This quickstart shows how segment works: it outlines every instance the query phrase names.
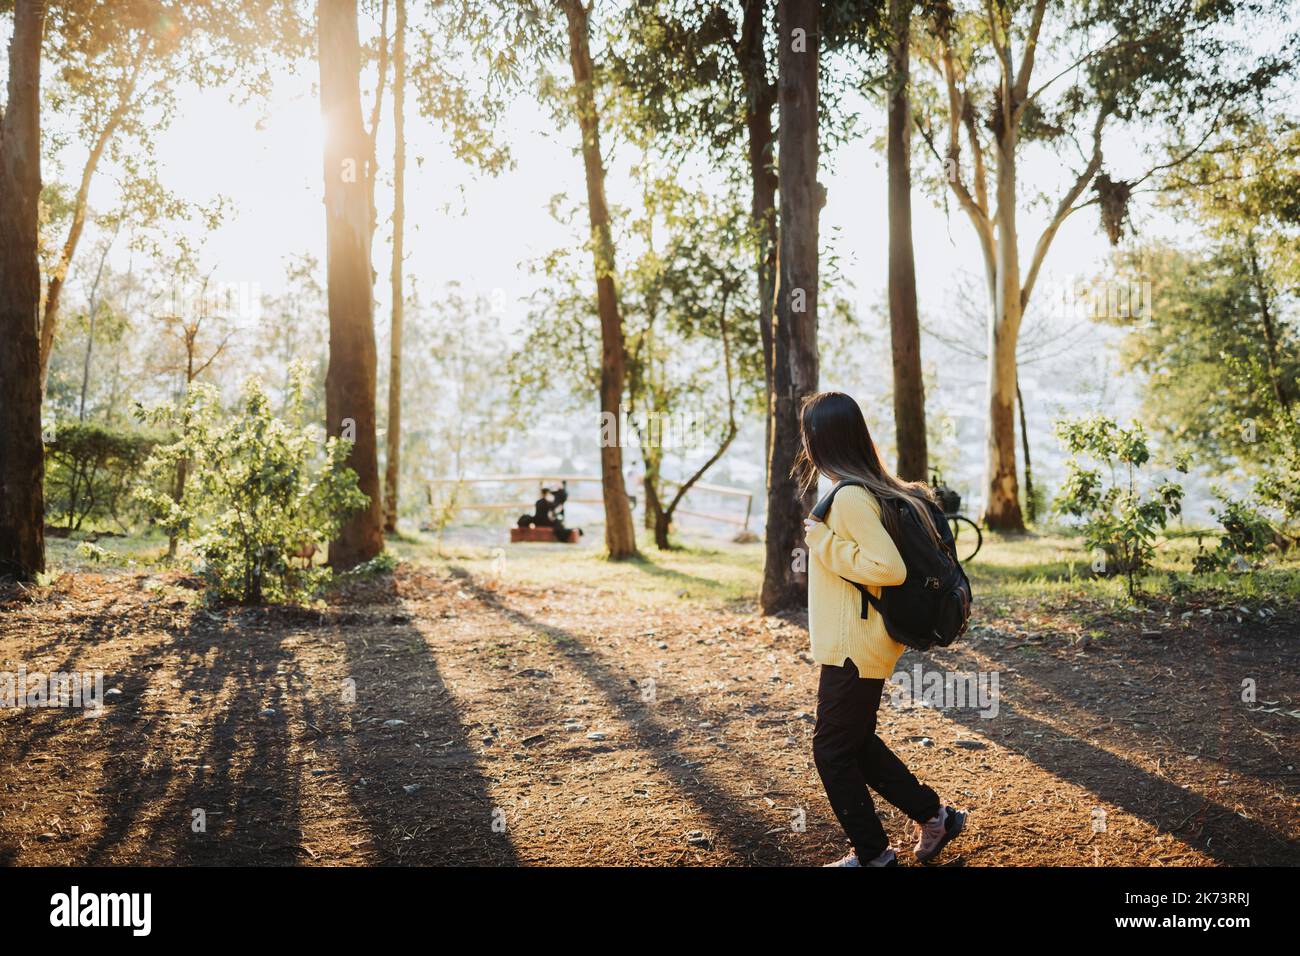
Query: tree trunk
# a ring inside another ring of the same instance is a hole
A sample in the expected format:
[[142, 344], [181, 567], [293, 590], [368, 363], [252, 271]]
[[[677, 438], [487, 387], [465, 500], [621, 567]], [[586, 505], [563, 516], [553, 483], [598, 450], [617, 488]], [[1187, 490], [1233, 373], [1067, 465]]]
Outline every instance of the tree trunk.
[[[643, 483], [643, 490], [645, 495], [644, 524], [646, 530], [655, 530], [657, 517], [662, 510], [662, 505], [658, 494], [662, 480], [663, 447], [651, 441], [643, 441], [641, 451], [643, 462], [645, 467]], [[640, 391], [636, 385], [632, 383], [631, 388], [634, 396]]]
[[[191, 386], [196, 377], [195, 364], [198, 334], [200, 326], [197, 322], [192, 326], [181, 326], [184, 330], [184, 342], [187, 356], [183, 383], [176, 401], [185, 409], [182, 419], [181, 434], [188, 432], [190, 425], [190, 418], [186, 401]], [[178, 505], [182, 502], [188, 477], [189, 459], [182, 457], [177, 460], [172, 494], [172, 498]], [[168, 561], [176, 559], [178, 551], [178, 534], [169, 535], [167, 557]]]
[[[727, 316], [728, 301], [731, 293], [727, 289], [723, 294], [718, 320], [727, 397], [728, 426], [722, 440], [711, 456], [683, 482], [677, 483], [677, 490], [665, 504], [658, 490], [665, 485], [661, 477], [662, 451], [653, 446], [645, 446], [642, 453], [647, 462], [647, 527], [653, 530], [657, 549], [667, 550], [671, 549], [670, 533], [675, 513], [686, 495], [725, 454], [737, 435], [735, 382], [732, 367], [732, 355]], [[653, 469], [649, 464], [653, 458]]]
[[653, 478], [647, 470], [644, 486], [646, 497], [645, 517], [647, 529], [653, 532], [657, 549], [662, 551], [671, 549], [669, 536], [670, 522], [669, 517], [665, 512], [659, 493], [661, 478], [657, 466]]
[[[176, 466], [172, 496], [174, 501], [178, 503], [182, 501], [188, 476], [188, 468], [189, 462], [187, 458], [182, 457], [177, 461]], [[176, 558], [178, 550], [178, 538], [176, 534], [169, 535], [168, 544], [167, 559], [172, 561]]]
[[1037, 508], [1034, 495], [1029, 440], [1027, 428], [1027, 421], [1023, 397], [1017, 379], [1016, 391], [1022, 450], [1024, 458], [1025, 492], [1026, 513], [1031, 524], [1037, 520]]
[[1270, 385], [1281, 411], [1285, 413], [1283, 421], [1292, 421], [1290, 411], [1292, 402], [1289, 395], [1284, 391], [1282, 374], [1280, 368], [1279, 343], [1272, 311], [1272, 296], [1264, 277], [1259, 261], [1255, 238], [1253, 230], [1247, 233], [1246, 244], [1251, 281], [1256, 295], [1265, 344], [1266, 362]]
[[670, 517], [664, 510], [660, 509], [655, 513], [654, 536], [657, 549], [661, 551], [671, 550], [671, 542], [670, 538], [671, 522]]
[[0, 343], [0, 487], [0, 574], [28, 580], [44, 570], [44, 456], [41, 421], [41, 385], [38, 325], [40, 302], [40, 275], [37, 254], [40, 177], [40, 61], [46, 6], [41, 0], [17, 0], [9, 52], [7, 98], [0, 126]]
[[88, 310], [88, 330], [86, 348], [84, 353], [78, 417], [80, 422], [85, 422], [86, 405], [96, 325], [99, 300], [98, 292], [107, 258], [113, 243], [120, 231], [122, 223], [120, 219], [115, 227], [112, 239], [106, 243], [101, 255], [89, 297]]
[[388, 402], [388, 421], [384, 499], [384, 530], [393, 534], [397, 527], [401, 440], [401, 421], [402, 345], [404, 314], [403, 268], [404, 240], [404, 178], [405, 156], [404, 121], [406, 0], [396, 0], [396, 22], [393, 53], [393, 102], [395, 143], [394, 154], [394, 186], [393, 245], [391, 271], [392, 314], [390, 336], [390, 360]]
[[[1022, 315], [1029, 301], [1045, 256], [1063, 222], [1082, 206], [1076, 202], [1099, 171], [1102, 161], [1102, 132], [1111, 107], [1103, 107], [1095, 115], [1091, 158], [1056, 206], [1055, 212], [1035, 244], [1025, 282], [1021, 282], [1016, 215], [1018, 133], [1028, 101], [1039, 37], [1048, 3], [1038, 0], [1031, 16], [1018, 69], [1013, 64], [1009, 42], [996, 46], [1002, 74], [990, 116], [972, 107], [973, 100], [986, 94], [961, 85], [958, 64], [963, 58], [954, 49], [950, 4], [941, 4], [938, 36], [948, 103], [947, 181], [976, 229], [984, 259], [990, 306], [988, 337], [988, 414], [986, 443], [984, 523], [996, 530], [1023, 530], [1024, 525], [1019, 499], [1016, 469], [1015, 424], [1017, 344]], [[996, 179], [996, 215], [990, 215], [986, 179], [988, 165], [978, 130], [986, 119], [994, 136], [991, 157]], [[963, 132], [971, 150], [973, 192], [966, 184], [959, 160]], [[996, 14], [991, 5], [986, 12], [991, 25]]]
[[1004, 133], [999, 146], [997, 164], [997, 227], [998, 231], [994, 312], [989, 330], [988, 423], [985, 478], [986, 498], [982, 521], [991, 529], [1009, 531], [1024, 530], [1020, 504], [1016, 466], [1015, 430], [1015, 397], [1017, 378], [1016, 352], [1022, 309], [1016, 214], [1016, 135], [1013, 129]]
[[[388, 21], [389, 7], [389, 0], [382, 0], [381, 9], [380, 30], [378, 40], [377, 73], [375, 93], [371, 105], [369, 126], [365, 127], [368, 145], [368, 162], [369, 174], [367, 179], [368, 187], [367, 191], [370, 214], [370, 232], [372, 240], [378, 227], [377, 210], [375, 195], [378, 167], [378, 133], [382, 111], [383, 94], [387, 78], [389, 55]], [[372, 270], [372, 285], [377, 277]]]
[[94, 337], [96, 326], [97, 304], [92, 294], [89, 308], [87, 340], [83, 358], [83, 365], [78, 408], [78, 421], [85, 423], [86, 404], [93, 352]]
[[[777, 89], [768, 79], [765, 42], [767, 35], [766, 12], [769, 0], [745, 0], [739, 55], [747, 91], [746, 110], [746, 127], [751, 190], [751, 219], [757, 234], [756, 266], [759, 312], [759, 327], [764, 359], [765, 409], [771, 406], [773, 372], [772, 316], [777, 238], [776, 205], [777, 176], [775, 171], [774, 140], [772, 115]], [[768, 415], [764, 457], [770, 454], [771, 420]]]
[[644, 525], [647, 530], [654, 530], [656, 523], [656, 517], [659, 511], [657, 494], [655, 490], [659, 479], [657, 468], [653, 471], [648, 463], [643, 480], [643, 491], [645, 495], [646, 506], [644, 512]]
[[599, 121], [593, 86], [593, 66], [590, 53], [588, 10], [580, 0], [564, 0], [563, 6], [567, 19], [570, 60], [574, 80], [575, 106], [581, 134], [602, 343], [600, 402], [602, 424], [613, 421], [613, 429], [602, 429], [601, 454], [602, 487], [606, 521], [606, 547], [612, 560], [637, 556], [635, 529], [622, 470], [621, 404], [625, 374], [624, 332], [615, 287], [615, 254], [605, 193], [605, 170], [600, 146]]
[[911, 121], [910, 108], [910, 22], [913, 0], [889, 0], [890, 39], [889, 56], [890, 88], [888, 105], [887, 146], [889, 238], [889, 299], [894, 388], [893, 393], [898, 475], [905, 480], [926, 480], [929, 474], [921, 348], [912, 229], [910, 162]]
[[137, 53], [127, 85], [121, 92], [116, 105], [92, 145], [83, 170], [73, 205], [72, 220], [55, 269], [48, 285], [40, 328], [40, 368], [42, 395], [45, 388], [56, 329], [61, 298], [67, 275], [84, 229], [90, 187], [99, 162], [107, 146], [115, 134], [132, 102], [149, 48], [150, 41], [146, 39]]
[[804, 398], [816, 391], [818, 371], [816, 345], [817, 317], [818, 219], [823, 194], [817, 180], [818, 152], [818, 4], [813, 0], [778, 0], [778, 71], [780, 187], [779, 245], [773, 331], [773, 394], [770, 409], [772, 434], [769, 457], [765, 563], [761, 599], [762, 612], [769, 614], [802, 604], [806, 598], [806, 548], [801, 520], [814, 502], [800, 498], [791, 471], [799, 445], [799, 411]]
[[360, 57], [355, 0], [319, 0], [317, 11], [321, 108], [326, 132], [323, 159], [330, 339], [326, 389], [327, 434], [353, 439], [347, 463], [358, 475], [360, 490], [369, 497], [369, 504], [347, 518], [329, 549], [329, 562], [337, 570], [346, 570], [378, 554], [383, 549], [375, 422], [376, 350], [374, 335], [370, 245], [371, 221], [367, 160], [369, 145], [362, 121], [359, 74]]

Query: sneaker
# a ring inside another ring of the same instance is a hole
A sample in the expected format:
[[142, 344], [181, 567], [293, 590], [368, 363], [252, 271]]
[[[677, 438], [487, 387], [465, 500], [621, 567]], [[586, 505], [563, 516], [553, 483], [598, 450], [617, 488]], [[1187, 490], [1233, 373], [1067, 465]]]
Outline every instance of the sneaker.
[[837, 861], [824, 866], [829, 867], [875, 867], [898, 866], [895, 849], [889, 847], [878, 856], [864, 865], [854, 851]]
[[966, 819], [966, 813], [945, 805], [935, 816], [924, 824], [915, 824], [919, 839], [913, 851], [920, 862], [928, 862], [937, 856], [944, 846], [963, 830]]

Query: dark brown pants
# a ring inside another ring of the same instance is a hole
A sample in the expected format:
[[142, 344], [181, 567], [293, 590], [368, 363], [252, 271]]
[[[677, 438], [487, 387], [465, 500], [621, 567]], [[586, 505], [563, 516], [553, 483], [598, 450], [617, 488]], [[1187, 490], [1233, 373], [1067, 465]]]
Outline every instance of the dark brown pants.
[[821, 665], [817, 714], [813, 743], [814, 760], [832, 809], [863, 864], [886, 850], [889, 841], [875, 811], [870, 788], [919, 824], [937, 815], [941, 804], [935, 791], [921, 784], [875, 732], [884, 679], [861, 679], [854, 663], [846, 658], [843, 666]]

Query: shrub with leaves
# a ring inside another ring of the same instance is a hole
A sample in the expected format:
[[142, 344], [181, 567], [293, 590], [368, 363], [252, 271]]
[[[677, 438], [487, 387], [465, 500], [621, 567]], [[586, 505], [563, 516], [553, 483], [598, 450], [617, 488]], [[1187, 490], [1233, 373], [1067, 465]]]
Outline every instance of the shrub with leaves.
[[[367, 497], [359, 490], [355, 473], [344, 465], [350, 444], [331, 438], [326, 441], [321, 426], [303, 423], [303, 379], [295, 370], [284, 420], [273, 415], [266, 391], [256, 378], [246, 382], [234, 409], [222, 409], [215, 389], [200, 383], [192, 384], [183, 403], [140, 414], [175, 430], [180, 439], [157, 449], [147, 462], [140, 497], [166, 531], [194, 544], [211, 596], [248, 603], [301, 600], [316, 592], [329, 573], [294, 557], [306, 547], [332, 538], [348, 514], [366, 505]], [[155, 490], [186, 460], [189, 478], [179, 498]]]
[[59, 522], [69, 530], [80, 530], [85, 521], [98, 522], [114, 521], [125, 532], [129, 516], [125, 513], [131, 497], [131, 488], [144, 462], [159, 440], [159, 436], [145, 432], [123, 430], [90, 423], [61, 422], [56, 427], [54, 440], [46, 445], [46, 512], [49, 520]]
[[1254, 563], [1258, 562], [1269, 549], [1277, 546], [1281, 536], [1266, 516], [1247, 502], [1230, 499], [1219, 493], [1222, 507], [1212, 509], [1223, 529], [1218, 546], [1212, 551], [1201, 549], [1194, 558], [1193, 569], [1199, 573], [1228, 569], [1247, 570]]
[[1266, 506], [1274, 509], [1281, 514], [1284, 526], [1294, 535], [1295, 526], [1300, 523], [1300, 446], [1294, 446], [1285, 451], [1275, 462], [1275, 471], [1259, 478], [1255, 487], [1255, 496]]
[[1294, 377], [1288, 382], [1280, 382], [1278, 373], [1257, 359], [1243, 360], [1225, 353], [1220, 357], [1225, 367], [1249, 388], [1256, 404], [1262, 411], [1259, 420], [1246, 420], [1238, 430], [1249, 437], [1250, 444], [1259, 446], [1258, 458], [1266, 463], [1254, 487], [1254, 497], [1260, 505], [1279, 514], [1284, 529], [1300, 523], [1300, 424], [1293, 409], [1293, 403], [1283, 399], [1294, 392]]
[[[1140, 471], [1150, 462], [1150, 451], [1144, 429], [1137, 423], [1126, 429], [1104, 415], [1056, 422], [1056, 434], [1070, 456], [1066, 477], [1054, 504], [1058, 513], [1080, 519], [1087, 548], [1104, 554], [1103, 573], [1126, 575], [1130, 598], [1136, 593], [1136, 576], [1150, 567], [1158, 535], [1172, 517], [1180, 513], [1183, 489], [1170, 479], [1139, 481]], [[1176, 471], [1187, 472], [1186, 461], [1180, 457], [1175, 463]]]
[[1245, 358], [1224, 352], [1218, 356], [1222, 365], [1245, 389], [1260, 417], [1243, 419], [1236, 427], [1246, 445], [1259, 447], [1253, 457], [1264, 463], [1249, 500], [1235, 500], [1215, 491], [1223, 506], [1213, 511], [1225, 531], [1214, 551], [1201, 550], [1194, 560], [1194, 569], [1201, 572], [1228, 569], [1244, 570], [1257, 563], [1270, 548], [1287, 548], [1293, 543], [1295, 526], [1300, 522], [1300, 424], [1294, 411], [1295, 378], [1278, 366], [1276, 356], [1266, 361], [1256, 356]]

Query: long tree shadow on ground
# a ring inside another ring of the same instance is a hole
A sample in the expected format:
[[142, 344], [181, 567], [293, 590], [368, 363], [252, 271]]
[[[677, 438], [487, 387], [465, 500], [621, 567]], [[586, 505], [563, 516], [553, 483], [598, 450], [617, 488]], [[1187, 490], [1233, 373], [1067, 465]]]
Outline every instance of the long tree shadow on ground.
[[[306, 687], [303, 665], [285, 645], [283, 629], [238, 624], [240, 618], [261, 618], [260, 612], [244, 613], [218, 630], [206, 626], [190, 630], [176, 648], [179, 685], [173, 692], [202, 711], [193, 753], [170, 755], [172, 775], [185, 781], [169, 795], [164, 812], [155, 813], [148, 840], [151, 846], [173, 847], [178, 862], [201, 864], [257, 863], [286, 864], [305, 861], [302, 813], [304, 796], [299, 765], [297, 717]], [[178, 827], [179, 841], [168, 837]]]
[[[264, 852], [269, 836], [277, 844], [298, 844], [296, 782], [286, 771], [289, 732], [282, 686], [274, 679], [288, 659], [276, 642], [249, 640], [206, 620], [175, 629], [161, 628], [148, 607], [137, 606], [129, 652], [102, 639], [111, 629], [98, 615], [85, 622], [86, 633], [70, 640], [68, 662], [105, 671], [106, 702], [102, 716], [89, 718], [76, 711], [32, 713], [8, 722], [3, 747], [6, 763], [29, 757], [60, 780], [33, 772], [17, 778], [23, 797], [42, 797], [59, 830], [50, 840], [68, 862], [97, 865], [129, 863], [276, 862]], [[242, 813], [252, 793], [275, 793], [259, 806], [275, 812]], [[269, 700], [279, 704], [275, 718], [259, 717], [257, 708]], [[5, 842], [29, 840], [33, 833], [6, 832]]]
[[[734, 780], [721, 778], [681, 753], [672, 743], [677, 730], [654, 715], [653, 707], [629, 691], [627, 679], [593, 653], [570, 654], [566, 657], [601, 694], [629, 728], [633, 745], [651, 757], [657, 767], [709, 820], [711, 825], [752, 863], [766, 865], [789, 865], [797, 862], [790, 849], [776, 837], [787, 830], [773, 827], [773, 821], [753, 813], [730, 791]], [[452, 566], [451, 573], [477, 601], [514, 624], [542, 634], [562, 646], [587, 647], [581, 638], [569, 631], [537, 619], [527, 613], [503, 603], [495, 593], [480, 586], [465, 569]], [[673, 704], [661, 703], [653, 706], [681, 711], [684, 717], [697, 722], [705, 716], [681, 701]]]
[[[376, 605], [308, 613], [283, 609], [208, 611], [190, 608], [160, 620], [148, 595], [128, 609], [115, 608], [116, 628], [94, 613], [64, 636], [68, 660], [92, 669], [102, 662], [107, 686], [117, 690], [102, 717], [89, 719], [74, 711], [32, 710], [5, 717], [0, 759], [11, 771], [0, 805], [0, 860], [6, 863], [47, 862], [118, 864], [468, 863], [501, 864], [515, 861], [509, 839], [491, 829], [492, 808], [485, 779], [471, 750], [457, 709], [421, 636], [391, 598]], [[25, 662], [58, 649], [20, 637], [5, 646]], [[431, 727], [442, 746], [418, 748], [415, 732]], [[403, 648], [399, 661], [375, 642]], [[424, 783], [407, 790], [412, 776]]]
[[329, 692], [314, 697], [311, 721], [321, 734], [316, 745], [331, 758], [365, 824], [375, 862], [394, 864], [502, 866], [518, 863], [513, 843], [498, 825], [501, 816], [490, 795], [485, 772], [470, 743], [469, 729], [428, 645], [397, 595], [389, 592], [380, 602], [342, 616], [329, 635], [342, 646], [345, 672]]
[[[1110, 750], [1124, 750], [1150, 756], [1191, 754], [1221, 763], [1225, 771], [1251, 776], [1248, 753], [1254, 766], [1271, 755], [1247, 731], [1248, 716], [1225, 705], [1240, 672], [1258, 671], [1260, 654], [1271, 657], [1278, 648], [1237, 646], [1223, 649], [1216, 646], [1221, 636], [1212, 631], [1201, 636], [1209, 643], [1189, 658], [1178, 657], [1149, 642], [1122, 645], [1124, 687], [1114, 675], [1088, 676], [1082, 665], [1065, 665], [1053, 660], [1034, 661], [1017, 654], [1014, 682], [1003, 690], [996, 721], [984, 720], [975, 709], [946, 708], [944, 716], [1026, 759], [1050, 773], [1088, 791], [1227, 865], [1294, 865], [1300, 858], [1300, 844], [1265, 824], [1241, 817], [1236, 806], [1204, 794], [1205, 787], [1186, 788], [1170, 779], [1149, 772]], [[985, 655], [1007, 651], [981, 645], [979, 654], [968, 648], [921, 657], [925, 668], [969, 671], [1003, 665]], [[1141, 714], [1143, 731], [1124, 736], [1113, 728], [1117, 716], [1131, 727], [1133, 714]], [[1061, 713], [1055, 724], [1033, 716], [1030, 710]], [[1226, 659], [1210, 665], [1205, 656], [1223, 653]], [[1087, 720], [1092, 726], [1059, 726]], [[1269, 801], [1265, 790], [1255, 798]], [[1274, 762], [1286, 763], [1279, 752]]]

